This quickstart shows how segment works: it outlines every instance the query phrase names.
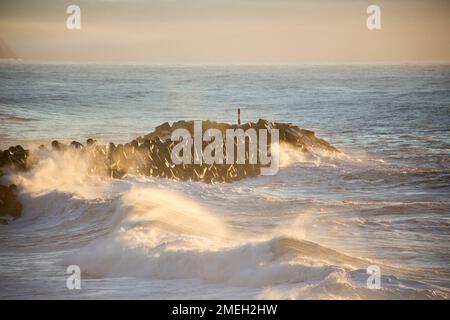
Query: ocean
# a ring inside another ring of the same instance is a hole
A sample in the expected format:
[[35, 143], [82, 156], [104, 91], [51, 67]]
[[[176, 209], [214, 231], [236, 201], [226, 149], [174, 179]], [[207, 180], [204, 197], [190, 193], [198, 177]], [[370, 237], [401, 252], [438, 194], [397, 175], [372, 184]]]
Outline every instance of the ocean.
[[[314, 132], [343, 152], [342, 156], [321, 154], [311, 158], [287, 149], [282, 156], [282, 167], [276, 176], [261, 176], [230, 183], [210, 184], [131, 176], [121, 180], [89, 175], [82, 160], [67, 156], [43, 157], [32, 170], [1, 178], [17, 184], [24, 216], [7, 225], [0, 225], [0, 299], [320, 299], [449, 299], [450, 288], [450, 65], [345, 65], [223, 66], [60, 64], [2, 63], [0, 67], [0, 149], [19, 144], [32, 149], [43, 143], [49, 146], [52, 140], [85, 142], [88, 137], [103, 142], [123, 143], [151, 132], [160, 123], [197, 119], [236, 122], [236, 109], [240, 107], [242, 122], [264, 119], [292, 123]], [[81, 270], [81, 290], [69, 290], [66, 285], [68, 265], [78, 265]], [[368, 288], [366, 268], [375, 265], [381, 269], [381, 289]]]

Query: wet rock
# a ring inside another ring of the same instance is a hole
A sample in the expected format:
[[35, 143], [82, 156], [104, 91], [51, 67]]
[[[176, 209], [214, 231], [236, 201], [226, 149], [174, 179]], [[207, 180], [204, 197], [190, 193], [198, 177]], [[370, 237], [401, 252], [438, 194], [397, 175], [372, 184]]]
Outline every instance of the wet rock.
[[17, 187], [13, 184], [8, 187], [0, 184], [0, 218], [3, 223], [7, 223], [9, 217], [16, 219], [20, 217], [22, 213], [22, 206], [20, 202], [16, 198], [15, 194]]
[[65, 144], [61, 143], [56, 140], [55, 140], [51, 142], [52, 150], [55, 151], [63, 151], [67, 150], [67, 146]]
[[3, 152], [5, 151], [0, 150], [0, 168], [6, 165], [8, 160], [7, 155]]
[[154, 131], [151, 133], [146, 135], [143, 139], [148, 139], [153, 140], [151, 139], [159, 138], [164, 141], [170, 139], [172, 129], [169, 123], [167, 122], [164, 123], [156, 127]]
[[193, 132], [193, 123], [194, 122], [190, 121], [181, 120], [174, 123], [173, 124], [171, 128], [172, 131], [177, 129], [182, 128], [186, 129], [190, 131], [192, 130]]
[[43, 144], [41, 144], [38, 148], [39, 151], [43, 151], [48, 152], [49, 151], [45, 145]]
[[137, 139], [134, 140], [130, 142], [132, 143], [130, 143], [133, 148], [135, 149], [139, 148], [139, 143]]
[[18, 145], [16, 146], [12, 146], [7, 150], [3, 151], [0, 157], [0, 166], [8, 166], [14, 169], [21, 170], [27, 170], [27, 160], [29, 156], [29, 150], [25, 150], [22, 146]]
[[297, 143], [300, 139], [300, 135], [297, 131], [292, 128], [286, 128], [284, 132], [285, 132], [285, 134], [284, 136], [287, 142], [293, 143]]
[[[248, 123], [243, 124], [240, 126], [239, 127], [245, 131], [251, 128], [255, 127], [255, 124], [251, 122], [246, 122]], [[235, 127], [231, 128], [234, 129], [235, 129]], [[236, 127], [238, 127], [237, 125]]]
[[274, 124], [270, 121], [262, 119], [259, 119], [256, 124], [256, 128], [259, 129], [265, 129], [269, 130], [274, 128]]
[[16, 152], [21, 153], [25, 152], [25, 149], [20, 145], [18, 145], [14, 147], [15, 151]]
[[159, 132], [158, 131], [162, 132], [163, 131], [169, 131], [171, 128], [170, 124], [167, 122], [164, 123], [156, 127], [155, 130], [155, 131]]
[[71, 147], [75, 149], [82, 149], [84, 148], [83, 144], [80, 143], [76, 141], [72, 141], [70, 144], [70, 148]]

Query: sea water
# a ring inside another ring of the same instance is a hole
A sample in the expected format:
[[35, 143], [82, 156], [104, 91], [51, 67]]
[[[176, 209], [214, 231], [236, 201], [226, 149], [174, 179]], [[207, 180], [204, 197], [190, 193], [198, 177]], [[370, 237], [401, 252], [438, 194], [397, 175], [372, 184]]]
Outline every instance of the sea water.
[[[356, 299], [398, 299], [449, 298], [450, 283], [450, 65], [303, 65], [269, 66], [184, 66], [4, 63], [0, 65], [0, 149], [19, 144], [32, 149], [56, 139], [63, 142], [93, 138], [101, 142], [122, 143], [146, 134], [165, 121], [205, 119], [236, 123], [236, 108], [241, 108], [242, 122], [264, 119], [292, 123], [313, 131], [343, 152], [341, 156], [323, 154], [307, 157], [293, 150], [283, 150], [281, 168], [277, 175], [251, 178], [232, 183], [210, 185], [199, 182], [182, 182], [133, 176], [118, 180], [88, 175], [83, 158], [57, 154], [42, 158], [30, 172], [14, 174], [7, 179], [19, 185], [19, 198], [24, 207], [23, 217], [7, 225], [0, 225], [0, 298], [135, 298], [220, 299], [224, 298], [275, 299], [345, 298]], [[69, 290], [66, 285], [68, 265], [78, 265], [81, 270], [81, 290]], [[368, 289], [366, 269], [374, 264], [381, 269], [381, 289]]]

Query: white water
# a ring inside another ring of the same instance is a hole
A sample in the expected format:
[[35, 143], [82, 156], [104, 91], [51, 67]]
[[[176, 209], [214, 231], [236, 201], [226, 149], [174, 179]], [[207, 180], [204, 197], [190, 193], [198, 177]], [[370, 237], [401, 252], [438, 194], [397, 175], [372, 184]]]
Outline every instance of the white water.
[[[134, 177], [119, 180], [87, 175], [87, 159], [74, 155], [35, 155], [41, 161], [32, 171], [10, 177], [19, 187], [19, 197], [24, 206], [23, 217], [8, 225], [0, 225], [0, 298], [291, 298], [296, 299], [329, 298], [448, 298], [450, 283], [450, 256], [449, 143], [450, 67], [437, 65], [387, 66], [259, 66], [183, 67], [7, 64], [0, 66], [0, 143], [1, 149], [19, 143], [27, 147], [57, 139], [64, 142], [94, 138], [104, 143], [129, 141], [137, 136], [147, 134], [164, 121], [203, 119], [235, 122], [235, 106], [241, 107], [243, 121], [261, 118], [293, 123], [313, 131], [347, 154], [335, 159], [321, 153], [306, 157], [290, 150], [282, 151], [282, 167], [276, 176], [263, 176], [231, 183], [214, 185]], [[78, 264], [82, 272], [82, 291], [66, 289], [66, 269], [69, 264]], [[366, 289], [366, 268], [372, 264], [380, 266], [382, 275], [381, 290]]]
[[[11, 181], [21, 186], [20, 200], [25, 204], [24, 217], [9, 226], [2, 226], [2, 261], [12, 265], [2, 272], [2, 298], [40, 297], [44, 298], [75, 297], [169, 298], [236, 298], [270, 298], [449, 298], [447, 289], [415, 280], [424, 270], [413, 270], [347, 254], [309, 240], [308, 235], [312, 229], [315, 236], [328, 231], [314, 221], [316, 212], [246, 212], [256, 202], [268, 203], [281, 201], [274, 195], [263, 195], [268, 181], [280, 179], [276, 177], [261, 177], [234, 184], [211, 185], [134, 177], [119, 181], [87, 174], [86, 158], [70, 153], [44, 155], [32, 171], [13, 175]], [[317, 155], [312, 162], [294, 151], [282, 147], [284, 170], [297, 166], [334, 167], [336, 160]], [[65, 267], [74, 264], [80, 266], [84, 281], [82, 290], [76, 294], [64, 288]], [[383, 272], [381, 291], [366, 289], [366, 268], [372, 264], [380, 265]], [[214, 212], [211, 208], [214, 202], [227, 201], [227, 197], [237, 197], [240, 210]], [[26, 268], [35, 276], [32, 269], [39, 263], [52, 266], [44, 271], [37, 271], [37, 278], [23, 273], [17, 284], [14, 277], [14, 268]], [[18, 286], [39, 288], [39, 296], [15, 289]], [[208, 200], [208, 194], [215, 195], [217, 200]], [[153, 287], [164, 287], [163, 293]], [[366, 220], [358, 220], [357, 224], [364, 224]], [[130, 293], [126, 286], [134, 286]], [[334, 247], [344, 247], [335, 242]], [[249, 181], [254, 186], [245, 186]]]

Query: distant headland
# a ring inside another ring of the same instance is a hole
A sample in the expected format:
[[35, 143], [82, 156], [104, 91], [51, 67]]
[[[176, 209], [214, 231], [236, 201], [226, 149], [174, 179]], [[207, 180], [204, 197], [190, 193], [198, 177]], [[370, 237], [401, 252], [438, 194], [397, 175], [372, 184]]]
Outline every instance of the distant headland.
[[7, 60], [18, 60], [20, 59], [18, 55], [11, 49], [9, 48], [5, 42], [1, 39], [0, 40], [0, 59]]

